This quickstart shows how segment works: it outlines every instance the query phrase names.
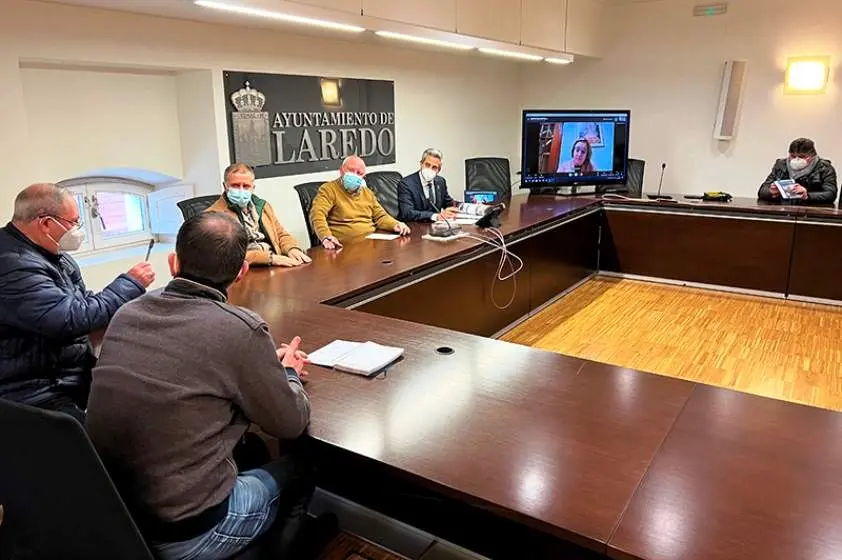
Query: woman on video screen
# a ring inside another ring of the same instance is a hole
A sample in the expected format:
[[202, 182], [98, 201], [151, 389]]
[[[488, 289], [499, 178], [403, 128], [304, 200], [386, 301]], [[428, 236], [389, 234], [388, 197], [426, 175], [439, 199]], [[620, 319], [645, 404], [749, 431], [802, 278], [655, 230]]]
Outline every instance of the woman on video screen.
[[589, 142], [584, 139], [579, 139], [573, 145], [571, 151], [571, 159], [560, 164], [557, 171], [559, 173], [578, 173], [589, 174], [593, 173], [595, 169], [591, 161], [592, 149]]

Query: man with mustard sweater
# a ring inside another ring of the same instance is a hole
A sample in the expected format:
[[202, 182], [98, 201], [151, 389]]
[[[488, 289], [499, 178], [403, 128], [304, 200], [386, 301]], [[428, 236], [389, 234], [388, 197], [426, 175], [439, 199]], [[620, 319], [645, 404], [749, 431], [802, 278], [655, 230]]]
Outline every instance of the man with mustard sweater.
[[253, 169], [245, 163], [234, 163], [224, 170], [223, 195], [205, 211], [222, 213], [237, 219], [247, 231], [249, 240], [246, 261], [253, 266], [258, 265], [292, 267], [311, 262], [311, 258], [302, 251], [294, 237], [281, 225], [269, 203], [253, 194], [255, 177]]
[[367, 235], [378, 229], [397, 232], [401, 235], [408, 235], [411, 231], [406, 225], [389, 215], [382, 207], [374, 195], [365, 185], [366, 164], [357, 156], [350, 156], [344, 160], [340, 168], [340, 178], [322, 185], [311, 206], [310, 219], [316, 234], [325, 248], [330, 250], [341, 248], [343, 243], [355, 237]]

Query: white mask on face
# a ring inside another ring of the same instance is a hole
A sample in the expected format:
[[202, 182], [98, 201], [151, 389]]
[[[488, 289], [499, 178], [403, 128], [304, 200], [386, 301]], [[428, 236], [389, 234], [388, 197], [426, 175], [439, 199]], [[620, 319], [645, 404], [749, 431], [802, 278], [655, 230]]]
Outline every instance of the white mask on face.
[[437, 175], [436, 171], [430, 168], [422, 167], [420, 172], [421, 176], [425, 183], [428, 183], [434, 180]]
[[808, 166], [808, 161], [803, 158], [791, 158], [789, 161], [790, 168], [795, 171], [800, 171]]
[[84, 242], [85, 238], [85, 232], [81, 229], [79, 225], [75, 225], [69, 229], [65, 228], [56, 218], [49, 217], [64, 230], [64, 234], [56, 241], [51, 237], [50, 237], [57, 245], [59, 250], [63, 252], [70, 252], [78, 250]]

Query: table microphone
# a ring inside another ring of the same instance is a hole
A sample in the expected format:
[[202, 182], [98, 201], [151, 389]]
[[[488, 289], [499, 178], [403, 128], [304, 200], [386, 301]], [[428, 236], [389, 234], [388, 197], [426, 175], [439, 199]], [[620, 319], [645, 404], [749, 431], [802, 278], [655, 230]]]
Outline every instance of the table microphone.
[[666, 168], [667, 164], [664, 162], [662, 165], [662, 170], [660, 176], [659, 185], [658, 190], [656, 195], [647, 195], [650, 200], [673, 200], [673, 197], [666, 195], [661, 195], [661, 192]]

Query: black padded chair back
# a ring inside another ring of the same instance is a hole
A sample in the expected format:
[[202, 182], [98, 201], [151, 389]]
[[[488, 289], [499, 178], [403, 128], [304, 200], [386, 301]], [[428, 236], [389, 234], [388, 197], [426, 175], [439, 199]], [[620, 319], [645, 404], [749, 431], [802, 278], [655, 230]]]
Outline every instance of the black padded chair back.
[[316, 196], [320, 188], [325, 182], [310, 182], [299, 184], [294, 187], [297, 192], [304, 216], [305, 222], [312, 247], [319, 246], [320, 242], [314, 231], [309, 215], [313, 200]]
[[368, 186], [373, 192], [384, 209], [392, 216], [396, 218], [399, 214], [398, 195], [398, 185], [402, 178], [400, 173], [392, 171], [377, 171], [366, 174], [366, 182]]
[[639, 198], [642, 196], [645, 167], [645, 160], [633, 159], [629, 158], [628, 163], [627, 180], [626, 184], [627, 190], [627, 196], [634, 198]]
[[82, 426], [68, 415], [29, 407], [0, 399], [0, 504], [4, 509], [4, 518], [0, 530], [0, 558], [90, 560], [152, 560], [152, 556], [85, 432]]
[[177, 204], [182, 213], [185, 220], [195, 215], [204, 211], [217, 201], [221, 195], [205, 195], [177, 202]]
[[509, 160], [505, 158], [491, 157], [465, 159], [465, 190], [481, 190], [498, 192], [498, 200], [507, 200], [511, 198], [511, 177]]

